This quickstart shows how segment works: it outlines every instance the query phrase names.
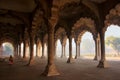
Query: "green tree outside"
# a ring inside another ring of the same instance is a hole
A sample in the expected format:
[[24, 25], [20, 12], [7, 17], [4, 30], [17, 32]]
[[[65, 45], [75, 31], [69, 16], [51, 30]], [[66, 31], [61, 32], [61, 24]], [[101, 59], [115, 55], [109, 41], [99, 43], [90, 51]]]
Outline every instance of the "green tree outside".
[[105, 42], [106, 42], [106, 45], [111, 46], [117, 53], [118, 56], [120, 52], [120, 38], [112, 36], [109, 37], [108, 36]]

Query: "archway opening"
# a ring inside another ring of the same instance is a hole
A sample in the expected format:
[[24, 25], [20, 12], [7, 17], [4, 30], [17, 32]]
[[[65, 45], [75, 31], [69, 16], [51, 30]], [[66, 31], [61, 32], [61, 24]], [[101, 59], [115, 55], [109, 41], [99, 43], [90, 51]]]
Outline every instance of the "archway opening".
[[44, 54], [46, 58], [48, 55], [48, 48], [47, 50], [48, 47], [46, 42], [44, 45]]
[[26, 50], [25, 54], [26, 52], [26, 57], [30, 57], [30, 49], [29, 51], [30, 47], [28, 43], [27, 42]]
[[119, 35], [120, 31], [119, 33], [120, 29], [120, 26], [116, 25], [112, 25], [108, 26], [108, 27], [105, 33], [105, 44], [106, 58], [109, 60], [120, 60], [119, 58], [120, 56], [120, 33]]
[[42, 56], [41, 52], [42, 54], [42, 46], [40, 41], [38, 44], [38, 53], [37, 53], [39, 58], [40, 57]]
[[14, 56], [14, 48], [12, 44], [13, 43], [6, 42], [2, 43], [2, 45], [0, 47], [0, 57], [9, 57], [10, 55]]
[[76, 46], [74, 38], [72, 38], [72, 49], [73, 59], [75, 57], [76, 53]]
[[68, 59], [69, 55], [69, 39], [67, 37], [66, 44], [65, 48], [66, 46], [66, 55]]
[[82, 37], [81, 40], [81, 47], [80, 45], [81, 50], [80, 48], [81, 52], [80, 50], [81, 54], [80, 52], [81, 57], [90, 59], [94, 59], [95, 55], [95, 42], [94, 42], [92, 34], [89, 32], [85, 32]]
[[24, 45], [22, 41], [21, 46], [21, 55], [19, 56], [23, 57], [23, 55]]
[[61, 57], [62, 51], [62, 46], [59, 38], [57, 41], [57, 42], [56, 55], [57, 57]]
[[33, 56], [35, 57], [37, 53], [36, 52], [36, 44], [34, 44], [33, 47], [34, 48], [34, 52]]

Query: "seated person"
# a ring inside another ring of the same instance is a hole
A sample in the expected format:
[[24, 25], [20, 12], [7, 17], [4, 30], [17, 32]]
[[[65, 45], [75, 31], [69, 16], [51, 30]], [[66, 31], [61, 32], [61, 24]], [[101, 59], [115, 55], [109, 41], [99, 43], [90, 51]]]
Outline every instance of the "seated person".
[[10, 55], [9, 60], [9, 64], [12, 65], [13, 63], [13, 59], [12, 55]]

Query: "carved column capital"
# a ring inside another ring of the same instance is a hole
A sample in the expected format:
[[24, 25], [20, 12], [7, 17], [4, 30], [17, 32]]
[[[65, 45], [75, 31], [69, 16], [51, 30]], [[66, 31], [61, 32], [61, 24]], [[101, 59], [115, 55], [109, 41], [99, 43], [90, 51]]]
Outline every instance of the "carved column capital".
[[58, 18], [54, 17], [52, 17], [48, 20], [51, 26], [49, 26], [54, 28], [58, 21]]

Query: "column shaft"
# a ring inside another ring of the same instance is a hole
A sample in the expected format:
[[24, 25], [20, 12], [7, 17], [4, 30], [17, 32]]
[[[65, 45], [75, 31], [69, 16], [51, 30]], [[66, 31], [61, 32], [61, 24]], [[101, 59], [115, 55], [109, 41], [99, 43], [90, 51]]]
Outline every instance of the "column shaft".
[[21, 57], [21, 44], [19, 44], [19, 57]]
[[24, 47], [23, 54], [23, 58], [26, 58], [26, 42], [24, 40]]
[[41, 58], [45, 58], [44, 51], [44, 43], [42, 43], [42, 54]]
[[66, 48], [64, 44], [64, 57], [66, 57]]
[[[54, 39], [54, 26], [56, 25], [49, 25], [48, 28], [48, 62], [45, 70], [42, 75], [49, 76], [59, 75], [59, 74], [54, 63], [54, 57], [55, 53], [54, 46], [55, 46]], [[54, 22], [52, 21], [50, 20], [50, 22]], [[55, 24], [55, 23], [56, 22], [52, 23]]]
[[101, 68], [105, 68], [109, 66], [108, 65], [106, 61], [105, 54], [105, 46], [104, 35], [101, 31], [100, 35], [101, 45], [101, 59], [97, 67]]
[[38, 57], [38, 43], [36, 43], [36, 57]]
[[73, 62], [72, 53], [72, 36], [70, 34], [69, 39], [69, 57], [67, 61], [67, 63], [72, 63]]
[[33, 63], [33, 59], [34, 49], [34, 38], [31, 34], [30, 37], [30, 57], [28, 65], [27, 63], [28, 66], [32, 64]]

